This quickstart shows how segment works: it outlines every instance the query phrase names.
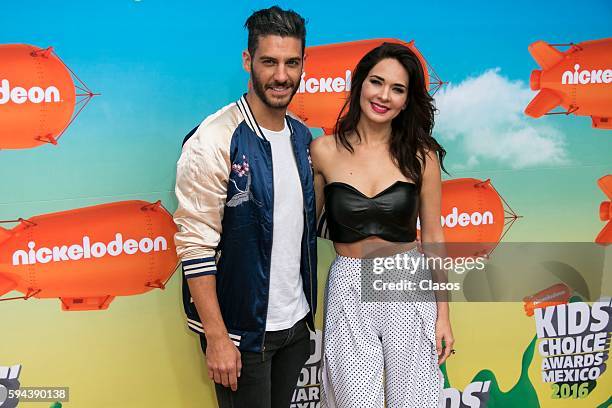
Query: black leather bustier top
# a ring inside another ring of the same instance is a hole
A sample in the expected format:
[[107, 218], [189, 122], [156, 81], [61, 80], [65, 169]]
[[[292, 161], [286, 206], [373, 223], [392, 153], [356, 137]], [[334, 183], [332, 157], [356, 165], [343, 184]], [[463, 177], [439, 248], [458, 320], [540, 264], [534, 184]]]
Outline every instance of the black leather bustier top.
[[372, 197], [368, 197], [352, 186], [342, 182], [333, 182], [326, 185], [324, 189], [327, 224], [330, 239], [335, 242], [344, 243], [352, 243], [371, 236], [376, 236], [391, 242], [413, 242], [416, 238], [416, 224], [419, 206], [419, 192], [417, 186], [413, 183], [402, 181], [398, 181]]

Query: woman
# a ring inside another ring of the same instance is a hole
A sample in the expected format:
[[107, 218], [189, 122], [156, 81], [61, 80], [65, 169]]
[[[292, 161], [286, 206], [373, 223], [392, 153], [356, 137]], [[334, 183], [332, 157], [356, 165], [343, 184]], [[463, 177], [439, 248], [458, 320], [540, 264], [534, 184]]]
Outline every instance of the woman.
[[[398, 259], [422, 257], [416, 245], [416, 221], [419, 216], [422, 245], [444, 242], [440, 220], [441, 182], [440, 168], [446, 151], [431, 137], [435, 108], [425, 86], [423, 68], [414, 53], [404, 45], [385, 43], [366, 54], [354, 70], [350, 94], [332, 137], [319, 137], [311, 143], [318, 213], [325, 203], [325, 216], [330, 238], [338, 255], [331, 267], [326, 301], [322, 379], [322, 406], [343, 408], [366, 407], [410, 407], [439, 407], [444, 379], [438, 366], [450, 355], [454, 343], [447, 303], [432, 292], [420, 289], [381, 294], [381, 282], [374, 283], [378, 277], [405, 278], [406, 270], [394, 263]], [[431, 279], [431, 272], [421, 264], [410, 277], [416, 281]], [[379, 261], [386, 259], [372, 257], [373, 253], [393, 259], [390, 264]], [[374, 267], [385, 264], [384, 274], [372, 272]]]

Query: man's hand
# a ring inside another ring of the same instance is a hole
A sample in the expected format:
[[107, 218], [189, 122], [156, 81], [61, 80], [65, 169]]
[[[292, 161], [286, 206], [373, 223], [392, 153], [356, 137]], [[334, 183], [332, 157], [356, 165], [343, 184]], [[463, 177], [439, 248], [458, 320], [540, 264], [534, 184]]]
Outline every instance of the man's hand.
[[237, 391], [237, 382], [240, 375], [242, 366], [241, 361], [241, 353], [227, 335], [222, 337], [213, 339], [207, 339], [207, 343], [206, 356], [208, 372], [209, 377], [216, 383], [221, 384], [226, 387], [231, 387], [232, 391]]
[[189, 289], [202, 322], [207, 344], [206, 353], [207, 368], [209, 376], [213, 381], [226, 387], [231, 387], [232, 391], [237, 391], [237, 380], [240, 376], [241, 368], [241, 354], [229, 337], [220, 309], [216, 291], [216, 275], [205, 275], [188, 279]]

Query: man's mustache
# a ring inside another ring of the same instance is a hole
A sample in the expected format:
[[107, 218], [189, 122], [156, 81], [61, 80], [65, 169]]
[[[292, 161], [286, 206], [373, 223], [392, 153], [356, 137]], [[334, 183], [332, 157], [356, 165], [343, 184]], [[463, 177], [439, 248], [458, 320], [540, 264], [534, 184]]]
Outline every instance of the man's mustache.
[[295, 86], [295, 83], [291, 81], [286, 81], [282, 83], [276, 82], [270, 83], [266, 85], [267, 88], [278, 87], [289, 87], [291, 88]]

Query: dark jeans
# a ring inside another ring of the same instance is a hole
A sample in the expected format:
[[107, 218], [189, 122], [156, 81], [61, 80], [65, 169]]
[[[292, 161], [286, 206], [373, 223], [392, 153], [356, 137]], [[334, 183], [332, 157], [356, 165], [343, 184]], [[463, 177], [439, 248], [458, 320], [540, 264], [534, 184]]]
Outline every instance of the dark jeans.
[[[261, 353], [241, 351], [242, 368], [241, 375], [238, 379], [238, 389], [234, 393], [229, 387], [225, 387], [221, 384], [215, 384], [216, 396], [220, 408], [288, 408], [300, 374], [301, 369], [310, 356], [310, 332], [303, 318], [292, 327], [286, 330], [266, 332], [265, 341], [265, 352]], [[206, 352], [206, 342], [204, 336], [201, 336], [202, 351]]]

